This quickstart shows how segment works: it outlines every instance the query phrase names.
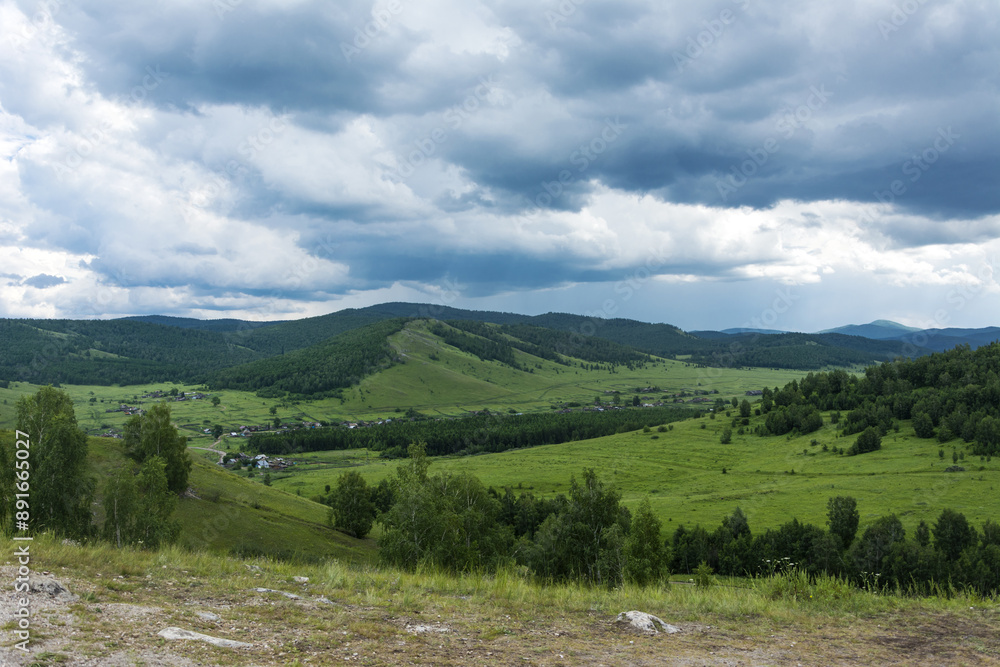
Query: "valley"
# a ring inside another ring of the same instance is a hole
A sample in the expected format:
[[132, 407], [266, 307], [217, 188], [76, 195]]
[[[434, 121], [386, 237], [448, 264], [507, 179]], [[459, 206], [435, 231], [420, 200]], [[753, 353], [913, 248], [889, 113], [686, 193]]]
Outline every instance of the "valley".
[[[136, 322], [156, 332], [164, 347], [131, 344], [132, 323], [114, 329], [119, 353], [131, 348], [149, 359], [128, 358], [71, 329], [53, 334], [66, 358], [53, 355], [35, 373], [45, 377], [146, 376], [139, 384], [58, 382], [57, 395], [66, 397], [88, 444], [86, 473], [94, 483], [93, 536], [83, 544], [59, 544], [49, 532], [39, 535], [40, 556], [88, 597], [74, 608], [91, 634], [107, 631], [91, 610], [140, 603], [183, 626], [179, 605], [194, 601], [224, 619], [219, 625], [185, 624], [239, 640], [253, 623], [229, 591], [255, 583], [265, 597], [294, 587], [308, 602], [267, 603], [266, 618], [299, 638], [268, 659], [326, 663], [314, 647], [370, 650], [373, 664], [452, 659], [461, 644], [485, 662], [535, 646], [526, 609], [541, 609], [548, 633], [561, 613], [580, 636], [566, 643], [563, 654], [583, 659], [652, 659], [663, 648], [646, 636], [626, 634], [610, 618], [628, 606], [661, 612], [681, 625], [685, 655], [754, 655], [753, 660], [882, 660], [881, 635], [849, 630], [859, 617], [889, 620], [919, 610], [978, 639], [974, 645], [955, 644], [949, 654], [989, 658], [996, 650], [987, 638], [997, 619], [965, 611], [993, 601], [997, 584], [990, 565], [1000, 552], [994, 499], [1000, 476], [994, 430], [999, 347], [987, 345], [883, 363], [865, 340], [804, 358], [795, 345], [819, 349], [824, 343], [783, 333], [689, 334], [655, 325], [653, 331], [693, 346], [689, 354], [657, 355], [648, 338], [644, 348], [567, 330], [563, 318], [549, 317], [545, 328], [502, 313], [455, 321], [398, 317], [399, 306], [331, 321], [241, 327], [238, 322]], [[136, 426], [158, 405], [169, 409], [170, 428], [186, 441], [191, 473], [171, 515], [177, 535], [153, 550], [105, 542], [111, 478], [133, 468]], [[10, 375], [0, 377], [0, 447], [12, 452], [22, 404], [54, 389]], [[767, 637], [815, 633], [824, 627], [833, 647], [778, 651]], [[835, 533], [830, 502], [850, 500], [857, 534], [852, 547]], [[427, 613], [454, 635], [434, 646], [409, 632]], [[306, 640], [305, 618], [330, 616], [348, 628], [349, 641], [316, 631]], [[107, 657], [109, 651], [86, 638], [75, 644], [46, 643], [54, 657], [76, 649]], [[169, 366], [224, 350], [230, 358], [173, 375]], [[359, 532], [345, 528], [346, 502], [372, 514]], [[583, 639], [595, 633], [644, 648], [628, 654]], [[205, 661], [229, 653], [197, 649], [171, 654]], [[869, 363], [800, 365], [804, 360], [858, 359], [870, 353]], [[926, 628], [906, 625], [892, 634], [909, 642]], [[863, 431], [879, 438], [873, 451], [856, 451]], [[949, 548], [943, 522], [957, 516], [955, 546]], [[387, 637], [408, 647], [386, 656], [378, 646]], [[881, 544], [878, 530], [890, 530], [890, 555], [870, 550]], [[604, 330], [634, 336], [639, 326], [608, 323]], [[473, 621], [498, 614], [507, 620], [476, 631]], [[192, 595], [169, 596], [175, 581], [188, 581]], [[781, 363], [761, 369], [744, 363], [761, 355]], [[99, 561], [114, 563], [114, 579], [93, 571]], [[218, 347], [225, 335], [240, 335], [239, 347]], [[876, 568], [884, 583], [869, 581], [865, 567]], [[754, 630], [739, 634], [747, 616], [757, 619]], [[352, 625], [339, 605], [364, 617]], [[124, 632], [121, 647], [144, 645]], [[240, 453], [240, 465], [218, 465]]]

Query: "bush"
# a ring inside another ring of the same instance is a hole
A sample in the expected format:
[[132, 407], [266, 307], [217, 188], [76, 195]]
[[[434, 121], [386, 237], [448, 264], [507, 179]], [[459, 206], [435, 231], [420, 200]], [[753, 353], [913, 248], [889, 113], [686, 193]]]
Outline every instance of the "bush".
[[854, 455], [866, 453], [877, 450], [881, 448], [881, 436], [876, 428], [869, 426], [859, 435], [855, 442], [848, 451], [848, 455]]
[[706, 562], [702, 561], [696, 569], [694, 575], [695, 585], [699, 587], [707, 587], [713, 585], [714, 581], [712, 575], [714, 571], [712, 567]]

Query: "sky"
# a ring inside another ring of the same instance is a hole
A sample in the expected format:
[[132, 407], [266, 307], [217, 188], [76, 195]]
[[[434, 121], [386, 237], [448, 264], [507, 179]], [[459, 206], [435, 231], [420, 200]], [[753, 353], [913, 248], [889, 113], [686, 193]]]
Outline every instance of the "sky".
[[884, 318], [923, 328], [1000, 326], [1000, 8], [994, 0], [725, 0], [694, 2], [651, 0], [173, 0], [166, 2], [0, 0], [0, 317], [107, 318], [146, 314], [263, 320], [295, 319], [395, 300], [534, 314], [553, 311], [664, 322], [689, 330], [750, 326], [804, 332]]

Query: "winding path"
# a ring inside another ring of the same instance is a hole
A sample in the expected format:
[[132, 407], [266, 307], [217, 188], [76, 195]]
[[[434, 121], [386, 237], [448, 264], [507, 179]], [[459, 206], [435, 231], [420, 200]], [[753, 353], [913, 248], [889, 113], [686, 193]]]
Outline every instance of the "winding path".
[[[218, 449], [203, 447], [189, 446], [189, 449], [191, 449], [214, 452], [220, 455], [218, 463], [219, 465], [223, 464], [225, 455], [229, 453]], [[213, 447], [218, 446], [221, 441], [221, 438], [213, 443]]]

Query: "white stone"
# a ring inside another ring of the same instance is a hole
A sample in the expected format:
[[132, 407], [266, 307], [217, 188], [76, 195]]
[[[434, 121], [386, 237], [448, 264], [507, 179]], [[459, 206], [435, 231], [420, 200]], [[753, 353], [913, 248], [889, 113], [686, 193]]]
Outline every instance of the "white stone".
[[188, 640], [201, 641], [217, 647], [228, 648], [250, 648], [251, 644], [237, 641], [218, 638], [213, 637], [175, 627], [168, 627], [157, 634], [169, 640]]
[[276, 593], [284, 596], [288, 598], [294, 600], [298, 600], [302, 598], [295, 594], [283, 591], [265, 588], [257, 588], [253, 591], [260, 593]]
[[620, 613], [617, 618], [617, 622], [623, 623], [627, 623], [632, 627], [646, 633], [654, 634], [658, 633], [661, 629], [668, 634], [680, 633], [680, 629], [666, 623], [661, 619], [653, 615], [639, 611], [629, 611]]

